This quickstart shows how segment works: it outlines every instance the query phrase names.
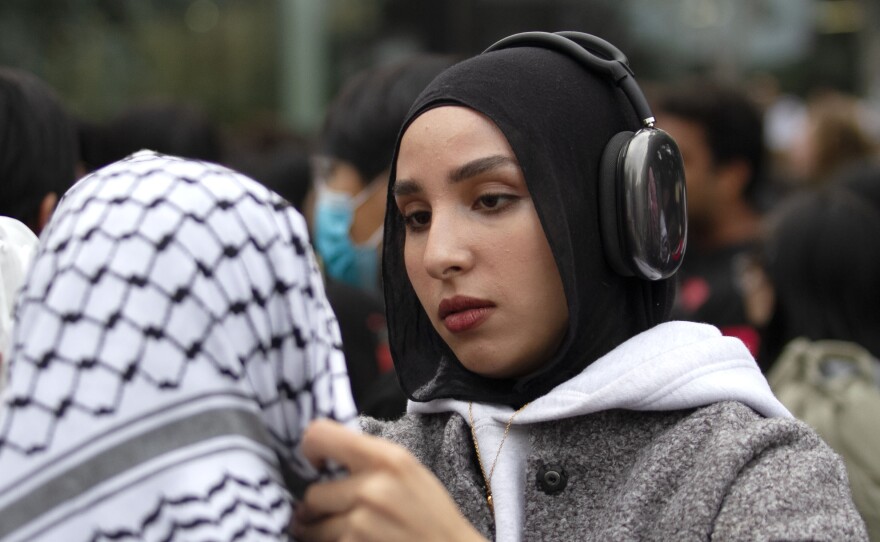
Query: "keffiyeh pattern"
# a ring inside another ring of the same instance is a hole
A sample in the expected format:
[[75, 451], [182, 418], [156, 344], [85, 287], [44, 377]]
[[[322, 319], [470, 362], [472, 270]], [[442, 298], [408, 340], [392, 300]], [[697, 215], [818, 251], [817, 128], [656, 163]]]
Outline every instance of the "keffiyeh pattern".
[[285, 539], [291, 513], [291, 497], [313, 473], [297, 452], [301, 431], [312, 418], [329, 417], [355, 426], [355, 409], [350, 393], [337, 323], [326, 299], [303, 219], [281, 198], [247, 178], [219, 166], [141, 152], [83, 179], [65, 195], [41, 241], [30, 275], [18, 301], [7, 383], [0, 407], [0, 540], [226, 540]]

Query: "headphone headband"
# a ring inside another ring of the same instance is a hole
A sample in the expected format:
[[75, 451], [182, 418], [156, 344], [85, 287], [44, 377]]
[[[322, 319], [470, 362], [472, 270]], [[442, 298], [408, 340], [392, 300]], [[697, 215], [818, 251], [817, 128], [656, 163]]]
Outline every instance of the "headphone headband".
[[541, 32], [523, 32], [506, 37], [487, 48], [484, 53], [512, 47], [536, 46], [557, 51], [566, 55], [593, 71], [598, 71], [610, 77], [617, 86], [625, 93], [643, 124], [652, 127], [655, 119], [646, 99], [636, 82], [633, 73], [629, 66], [627, 57], [617, 48], [605, 40], [589, 34], [572, 31], [564, 31], [555, 33]]

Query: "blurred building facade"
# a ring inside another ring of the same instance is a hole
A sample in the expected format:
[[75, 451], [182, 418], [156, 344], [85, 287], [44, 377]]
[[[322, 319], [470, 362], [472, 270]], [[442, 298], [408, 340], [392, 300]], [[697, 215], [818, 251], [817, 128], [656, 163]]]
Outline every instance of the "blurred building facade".
[[136, 99], [160, 96], [196, 101], [222, 122], [235, 123], [264, 112], [281, 114], [290, 125], [303, 132], [315, 131], [328, 101], [346, 78], [364, 67], [420, 51], [471, 55], [505, 35], [524, 30], [581, 30], [603, 36], [626, 51], [640, 79], [663, 81], [700, 70], [743, 81], [758, 74], [772, 77], [784, 92], [805, 95], [814, 89], [830, 86], [880, 103], [880, 4], [874, 0], [503, 0], [43, 0], [9, 0], [0, 4], [0, 63], [31, 70], [57, 88], [75, 113], [97, 119], [109, 117]]

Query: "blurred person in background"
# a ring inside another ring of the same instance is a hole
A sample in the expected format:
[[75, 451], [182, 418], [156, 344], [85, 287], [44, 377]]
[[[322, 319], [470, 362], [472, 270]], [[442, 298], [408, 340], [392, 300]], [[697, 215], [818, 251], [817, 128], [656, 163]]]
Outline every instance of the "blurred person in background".
[[235, 170], [242, 172], [276, 192], [288, 201], [302, 214], [304, 208], [304, 202], [312, 181], [312, 172], [310, 164], [310, 143], [306, 138], [285, 127], [279, 120], [263, 118], [254, 120], [232, 133], [228, 141], [226, 156], [224, 162]]
[[33, 74], [12, 68], [0, 67], [0, 388], [2, 388], [6, 370], [3, 361], [7, 356], [13, 321], [13, 311], [19, 288], [26, 278], [37, 237], [42, 232], [54, 211], [59, 198], [75, 180], [81, 171], [78, 155], [77, 133], [74, 121], [68, 114], [53, 89]]
[[80, 173], [78, 137], [75, 123], [63, 106], [53, 89], [32, 74], [11, 68], [0, 67], [0, 215], [18, 219], [39, 235], [49, 219], [59, 198], [73, 183]]
[[763, 194], [765, 151], [763, 140], [764, 130], [761, 111], [743, 90], [708, 79], [683, 81], [662, 91], [654, 103], [658, 127], [668, 132], [678, 144], [683, 157], [686, 177], [689, 232], [686, 258], [679, 272], [679, 287], [672, 318], [714, 324], [725, 334], [741, 338], [754, 355], [759, 351], [760, 335], [746, 317], [742, 292], [737, 279], [741, 256], [750, 252], [758, 241], [762, 215], [760, 203]]
[[[880, 540], [880, 343], [880, 205], [875, 184], [870, 187], [874, 199], [859, 182], [843, 178], [835, 185], [794, 195], [768, 217], [768, 232], [758, 259], [745, 284], [750, 317], [762, 328], [764, 349], [758, 359], [775, 393], [794, 415], [810, 424], [845, 460], [856, 506], [865, 520], [872, 540]], [[880, 183], [880, 171], [874, 169], [874, 181]]]
[[381, 289], [379, 260], [389, 170], [395, 141], [406, 114], [416, 97], [431, 80], [454, 60], [446, 56], [418, 55], [397, 62], [366, 69], [347, 81], [329, 107], [317, 145], [314, 166], [314, 184], [313, 205], [306, 203], [306, 215], [311, 217], [313, 243], [323, 266], [329, 300], [340, 322], [352, 391], [359, 409], [365, 414], [382, 419], [392, 419], [404, 414], [406, 401], [397, 381], [391, 360]]
[[868, 202], [872, 203], [876, 208], [880, 209], [880, 163], [874, 162], [867, 162], [847, 168], [844, 172], [834, 177], [831, 183], [834, 186], [839, 186], [850, 190], [857, 194]]
[[208, 115], [195, 105], [164, 99], [151, 99], [128, 107], [106, 123], [82, 123], [80, 129], [83, 159], [89, 172], [145, 149], [164, 154], [219, 163], [223, 160], [223, 146], [219, 127]]
[[363, 71], [347, 81], [328, 109], [322, 131], [317, 144], [315, 164], [315, 196], [312, 223], [315, 246], [328, 276], [381, 298], [378, 257], [385, 210], [385, 195], [394, 142], [406, 113], [417, 95], [440, 71], [451, 64], [452, 59], [444, 56], [420, 55]]
[[755, 311], [754, 299], [748, 298], [751, 320], [762, 327], [764, 338], [761, 359], [764, 368], [768, 370], [787, 344], [799, 336], [813, 340], [828, 339], [853, 342], [862, 346], [876, 357], [880, 357], [880, 283], [880, 206], [859, 188], [843, 179], [840, 184], [794, 195], [768, 217], [767, 239], [760, 248], [756, 262], [761, 264], [771, 287], [769, 301], [759, 301], [760, 310]]
[[876, 162], [878, 146], [867, 128], [868, 118], [865, 106], [855, 97], [838, 91], [822, 91], [810, 97], [803, 123], [788, 151], [787, 162], [790, 174], [798, 185], [814, 186], [830, 181], [835, 175], [843, 173], [847, 169], [869, 162]]

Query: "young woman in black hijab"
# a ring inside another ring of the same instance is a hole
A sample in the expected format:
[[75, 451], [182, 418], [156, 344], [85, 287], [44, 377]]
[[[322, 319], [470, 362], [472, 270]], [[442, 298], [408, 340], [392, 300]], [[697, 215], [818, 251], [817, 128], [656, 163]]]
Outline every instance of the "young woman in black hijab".
[[[667, 321], [672, 295], [671, 267], [656, 273], [641, 255], [633, 259], [638, 270], [626, 269], [610, 247], [606, 206], [616, 201], [601, 184], [608, 167], [615, 171], [618, 156], [604, 157], [606, 146], [630, 137], [616, 135], [639, 127], [638, 101], [614, 86], [614, 78], [587, 68], [542, 38], [540, 46], [523, 42], [480, 55], [446, 70], [419, 97], [403, 127], [391, 171], [383, 267], [391, 347], [401, 384], [410, 399], [407, 416], [396, 422], [361, 421], [369, 436], [355, 435], [329, 422], [312, 424], [304, 438], [304, 453], [317, 464], [329, 459], [348, 467], [350, 477], [311, 486], [297, 510], [293, 534], [304, 540], [464, 540], [488, 538], [500, 540], [865, 539], [864, 527], [852, 504], [842, 463], [810, 429], [794, 420], [776, 400], [745, 346], [708, 325]], [[664, 191], [655, 175], [678, 152], [672, 143], [647, 150], [664, 154], [631, 188], [644, 188], [623, 204], [650, 218], [648, 229], [634, 229], [666, 259], [680, 258], [684, 246], [674, 210], [683, 210], [683, 193]], [[626, 245], [632, 221], [625, 220], [618, 231]], [[679, 198], [676, 207], [663, 198]]]

